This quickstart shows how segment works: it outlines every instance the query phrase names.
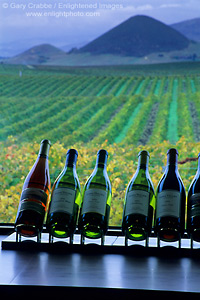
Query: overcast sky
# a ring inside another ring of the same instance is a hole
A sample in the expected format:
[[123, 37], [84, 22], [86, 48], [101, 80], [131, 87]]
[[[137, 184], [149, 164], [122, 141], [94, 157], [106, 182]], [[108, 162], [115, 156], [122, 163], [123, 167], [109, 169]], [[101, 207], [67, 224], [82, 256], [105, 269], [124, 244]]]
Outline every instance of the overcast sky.
[[[63, 47], [67, 50], [75, 46], [79, 47], [88, 42], [129, 18], [138, 14], [151, 16], [167, 24], [171, 24], [185, 20], [200, 17], [200, 0], [0, 0], [0, 56], [7, 56], [14, 55], [33, 46], [43, 43], [50, 43], [59, 47]], [[104, 9], [103, 4], [111, 5]], [[90, 5], [89, 9], [86, 5]]]

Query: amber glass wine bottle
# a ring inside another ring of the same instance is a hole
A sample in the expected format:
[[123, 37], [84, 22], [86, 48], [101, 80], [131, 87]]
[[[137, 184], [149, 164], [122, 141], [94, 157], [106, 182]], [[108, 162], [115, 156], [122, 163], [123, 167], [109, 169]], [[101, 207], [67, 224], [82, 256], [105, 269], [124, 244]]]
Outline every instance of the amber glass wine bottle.
[[20, 235], [29, 237], [36, 236], [42, 231], [44, 220], [49, 199], [50, 187], [50, 181], [48, 161], [48, 157], [50, 146], [50, 140], [42, 140], [38, 156], [32, 168], [26, 178], [23, 186], [17, 214], [15, 222], [15, 229]]
[[108, 176], [106, 167], [108, 154], [106, 150], [102, 149], [98, 151], [97, 156], [96, 165], [91, 175], [86, 182], [83, 192], [83, 199], [79, 221], [79, 228], [83, 236], [94, 239], [102, 237], [106, 233], [108, 226], [110, 209], [111, 201], [111, 184]]
[[196, 174], [192, 181], [188, 190], [188, 194], [187, 213], [187, 231], [190, 237], [195, 241], [200, 242], [200, 154], [199, 152], [198, 159], [198, 166]]
[[126, 238], [137, 241], [146, 239], [150, 235], [153, 223], [153, 218], [155, 205], [154, 190], [153, 184], [150, 177], [148, 169], [149, 153], [143, 149], [138, 155], [138, 166], [136, 172], [133, 177], [130, 181], [128, 185], [126, 190], [124, 207], [122, 225], [122, 230]]
[[156, 223], [155, 227], [157, 234], [160, 239], [164, 241], [171, 242], [180, 240], [180, 237], [183, 236], [185, 228], [185, 212], [186, 198], [185, 189], [182, 181], [178, 171], [178, 151], [172, 148], [168, 150], [167, 155], [167, 166], [163, 175], [158, 185], [156, 195], [157, 199], [156, 208]]
[[50, 234], [55, 237], [61, 238], [65, 238], [71, 236], [75, 232], [79, 208], [81, 200], [81, 193], [79, 179], [76, 170], [76, 164], [78, 153], [75, 149], [70, 149], [67, 153], [65, 166], [63, 170], [55, 181], [52, 189], [51, 198], [47, 220], [47, 229]]

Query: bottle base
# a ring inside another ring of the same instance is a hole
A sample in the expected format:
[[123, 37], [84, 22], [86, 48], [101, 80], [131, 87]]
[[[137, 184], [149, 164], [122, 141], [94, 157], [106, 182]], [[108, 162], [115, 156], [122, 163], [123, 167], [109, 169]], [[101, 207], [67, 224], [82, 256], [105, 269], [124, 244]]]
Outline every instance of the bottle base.
[[27, 237], [32, 237], [39, 236], [37, 235], [41, 232], [40, 231], [36, 226], [27, 224], [19, 224], [15, 226], [15, 231], [22, 236]]
[[21, 212], [20, 212], [17, 217], [15, 223], [15, 231], [20, 235], [26, 237], [33, 237], [38, 236], [38, 234], [42, 232], [44, 219], [44, 216], [37, 212], [32, 210], [25, 210]]
[[71, 234], [71, 232], [69, 228], [68, 227], [58, 226], [53, 226], [49, 229], [48, 227], [48, 231], [53, 237], [60, 238], [68, 238]]
[[160, 240], [167, 242], [175, 242], [179, 240], [180, 240], [180, 234], [178, 230], [174, 228], [170, 228], [166, 227], [168, 228], [163, 228], [159, 229], [158, 235]]
[[140, 227], [130, 226], [129, 228], [125, 230], [125, 234], [126, 238], [131, 239], [129, 240], [140, 241], [145, 240], [147, 238], [147, 234], [144, 228]]
[[73, 216], [67, 213], [61, 212], [55, 212], [50, 214], [49, 214], [47, 218], [46, 225], [47, 230], [51, 236], [58, 238], [67, 238], [75, 232], [76, 228], [76, 215], [74, 219]]
[[93, 239], [101, 238], [104, 234], [103, 231], [100, 226], [93, 225], [89, 224], [86, 224], [81, 230], [81, 234], [85, 237]]

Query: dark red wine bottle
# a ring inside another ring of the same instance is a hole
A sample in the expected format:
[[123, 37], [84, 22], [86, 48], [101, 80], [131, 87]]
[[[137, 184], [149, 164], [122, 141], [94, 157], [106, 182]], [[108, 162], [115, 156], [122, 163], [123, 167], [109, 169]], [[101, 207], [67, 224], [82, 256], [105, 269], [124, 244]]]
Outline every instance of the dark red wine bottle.
[[172, 148], [168, 150], [167, 155], [167, 166], [163, 175], [158, 185], [156, 195], [156, 219], [155, 230], [160, 240], [171, 242], [180, 240], [181, 236], [183, 236], [185, 228], [185, 210], [186, 198], [185, 189], [182, 181], [178, 171], [178, 151]]
[[200, 242], [200, 154], [199, 152], [198, 159], [198, 168], [195, 176], [192, 181], [188, 190], [188, 195], [187, 214], [187, 231], [190, 237], [195, 241]]
[[41, 143], [40, 150], [37, 158], [32, 168], [26, 178], [23, 186], [20, 200], [17, 214], [15, 224], [15, 229], [20, 235], [28, 237], [37, 236], [41, 233], [48, 204], [49, 199], [50, 187], [50, 181], [48, 161], [48, 157], [50, 146], [50, 140], [43, 140]]

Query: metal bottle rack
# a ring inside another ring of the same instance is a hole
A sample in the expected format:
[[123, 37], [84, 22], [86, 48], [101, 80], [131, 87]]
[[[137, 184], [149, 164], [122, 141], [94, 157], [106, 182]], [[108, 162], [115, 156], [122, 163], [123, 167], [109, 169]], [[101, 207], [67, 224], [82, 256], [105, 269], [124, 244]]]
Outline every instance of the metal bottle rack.
[[[22, 235], [20, 233], [16, 232], [16, 243], [18, 243], [22, 242]], [[37, 243], [40, 243], [41, 241], [41, 234], [42, 236], [41, 232], [38, 232], [37, 237], [36, 235]]]
[[[2, 241], [2, 250], [17, 250], [34, 251], [59, 252], [60, 251], [66, 253], [81, 253], [92, 254], [96, 253], [103, 254], [115, 254], [143, 256], [164, 256], [189, 257], [194, 256], [200, 258], [200, 242], [198, 244], [191, 239], [190, 240], [186, 234], [177, 241], [175, 247], [173, 243], [161, 241], [152, 230], [150, 237], [148, 237], [139, 244], [139, 242], [130, 240], [124, 236], [120, 228], [116, 228], [110, 227], [104, 237], [104, 235], [99, 239], [86, 239], [78, 230], [72, 235], [66, 239], [58, 239], [53, 237], [45, 230], [40, 234], [33, 238], [22, 237], [19, 233], [14, 232]], [[185, 247], [186, 243], [188, 247]]]
[[[72, 245], [73, 245], [74, 235], [75, 234], [71, 234], [69, 237], [69, 244]], [[54, 243], [54, 236], [52, 236], [49, 232], [49, 241], [50, 245], [52, 243]]]
[[[149, 236], [147, 236], [145, 240], [144, 238], [145, 243], [145, 247], [149, 247]], [[125, 241], [125, 246], [128, 247], [128, 242], [129, 240], [127, 236], [125, 234], [124, 240], [125, 238], [124, 243]], [[134, 242], [137, 243], [137, 241]]]

